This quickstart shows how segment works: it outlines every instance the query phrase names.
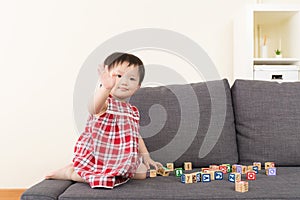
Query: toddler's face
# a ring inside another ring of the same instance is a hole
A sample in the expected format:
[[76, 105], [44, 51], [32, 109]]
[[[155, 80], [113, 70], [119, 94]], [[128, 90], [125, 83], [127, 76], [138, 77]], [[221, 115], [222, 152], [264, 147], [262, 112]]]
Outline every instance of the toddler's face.
[[114, 87], [111, 92], [112, 96], [117, 99], [121, 101], [124, 101], [130, 97], [140, 88], [139, 81], [139, 73], [138, 66], [134, 66], [132, 65], [128, 66], [129, 62], [124, 62], [121, 64], [117, 65], [109, 72], [115, 75], [116, 75], [116, 83]]

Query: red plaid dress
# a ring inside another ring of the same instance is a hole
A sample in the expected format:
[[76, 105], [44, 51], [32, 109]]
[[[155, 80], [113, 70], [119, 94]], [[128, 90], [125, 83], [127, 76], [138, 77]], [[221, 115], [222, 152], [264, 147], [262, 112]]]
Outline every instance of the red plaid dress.
[[139, 120], [139, 113], [137, 108], [126, 102], [119, 101], [110, 96], [107, 99], [108, 105], [106, 112], [100, 116], [90, 115], [84, 132], [82, 133], [77, 142], [74, 150], [75, 154], [73, 161], [73, 165], [75, 170], [85, 181], [89, 183], [92, 188], [99, 187], [111, 188], [127, 181], [133, 176], [140, 163], [140, 160], [138, 154]]

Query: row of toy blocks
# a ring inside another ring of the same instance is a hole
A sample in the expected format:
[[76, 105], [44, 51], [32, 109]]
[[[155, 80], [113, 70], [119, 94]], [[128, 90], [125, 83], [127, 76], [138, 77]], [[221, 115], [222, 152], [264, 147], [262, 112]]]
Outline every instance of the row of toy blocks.
[[182, 174], [181, 177], [181, 182], [186, 184], [200, 182], [211, 182], [211, 175], [210, 173], [194, 172], [195, 173], [186, 174]]
[[[184, 170], [192, 170], [192, 162], [184, 162]], [[167, 163], [166, 166], [170, 171], [174, 171], [174, 163]]]
[[210, 165], [210, 168], [214, 169], [218, 170], [217, 169], [221, 170], [224, 174], [231, 172], [231, 165], [229, 164], [220, 164], [222, 165], [217, 166], [219, 165], [212, 165], [212, 168]]
[[208, 170], [203, 173], [206, 173], [210, 174], [211, 181], [212, 180], [223, 180], [223, 175], [224, 173], [222, 171], [218, 170]]
[[229, 172], [231, 172], [231, 165], [229, 164], [222, 164], [220, 165], [209, 165], [209, 167], [207, 168], [201, 168], [201, 171], [204, 172], [210, 170], [217, 170], [215, 171], [219, 170], [223, 172], [225, 174]]
[[258, 167], [258, 166], [251, 165], [249, 166], [235, 164], [233, 165], [232, 166], [232, 172], [236, 172], [238, 173], [245, 174], [249, 171], [255, 171], [255, 173], [258, 173], [259, 168]]
[[235, 191], [240, 192], [247, 192], [249, 187], [248, 186], [248, 182], [244, 181], [238, 181], [236, 182], [235, 183]]
[[[222, 171], [217, 171], [209, 170], [211, 171], [203, 172], [196, 172], [189, 174], [182, 174], [181, 177], [181, 182], [184, 183], [201, 182], [211, 182], [213, 180], [223, 180], [223, 175]], [[189, 181], [192, 179], [194, 181]]]
[[193, 172], [195, 173], [187, 174], [182, 174], [181, 177], [181, 182], [184, 183], [188, 184], [189, 183], [193, 183], [200, 182], [201, 180], [201, 173], [199, 172]]
[[[237, 172], [234, 172], [230, 173], [228, 177], [228, 181], [235, 183], [235, 182], [240, 181], [241, 181], [242, 174]], [[246, 174], [246, 179], [249, 180], [256, 180], [256, 172], [254, 171], [248, 171]]]

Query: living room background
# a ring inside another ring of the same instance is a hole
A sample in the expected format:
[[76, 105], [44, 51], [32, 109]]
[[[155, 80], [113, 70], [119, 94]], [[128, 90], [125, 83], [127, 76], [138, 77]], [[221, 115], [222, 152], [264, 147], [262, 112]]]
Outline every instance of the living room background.
[[[1, 112], [0, 116], [1, 122], [1, 164], [0, 168], [2, 172], [0, 188], [26, 188], [43, 179], [44, 175], [50, 171], [70, 163], [72, 159], [73, 146], [78, 136], [73, 117], [73, 92], [76, 79], [81, 66], [90, 53], [103, 42], [120, 33], [141, 28], [158, 28], [172, 30], [187, 36], [199, 44], [207, 53], [214, 63], [221, 77], [233, 82], [233, 39], [233, 21], [238, 11], [248, 5], [253, 5], [258, 3], [267, 4], [300, 4], [299, 0], [230, 0], [226, 1], [218, 0], [205, 1], [201, 0], [180, 1], [168, 0], [160, 1], [146, 0], [142, 1], [136, 0], [86, 1], [80, 0], [76, 1], [66, 0], [61, 1], [14, 0], [0, 2], [0, 19], [1, 23], [0, 44], [1, 57], [0, 62]], [[186, 75], [191, 83], [199, 80], [192, 73]], [[165, 56], [157, 55], [157, 62], [165, 63]], [[141, 58], [146, 63], [152, 61], [146, 56]]]

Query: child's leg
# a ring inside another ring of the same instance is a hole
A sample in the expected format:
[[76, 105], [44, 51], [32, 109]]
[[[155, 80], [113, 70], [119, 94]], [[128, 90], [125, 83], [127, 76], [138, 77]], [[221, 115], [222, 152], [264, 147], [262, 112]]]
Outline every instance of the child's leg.
[[146, 166], [142, 163], [141, 163], [136, 172], [133, 178], [134, 179], [146, 179], [147, 171], [147, 170]]
[[45, 179], [55, 179], [66, 180], [70, 180], [78, 182], [84, 182], [84, 178], [83, 180], [74, 170], [74, 168], [72, 164], [70, 164], [62, 168], [50, 173], [47, 175], [46, 175]]

